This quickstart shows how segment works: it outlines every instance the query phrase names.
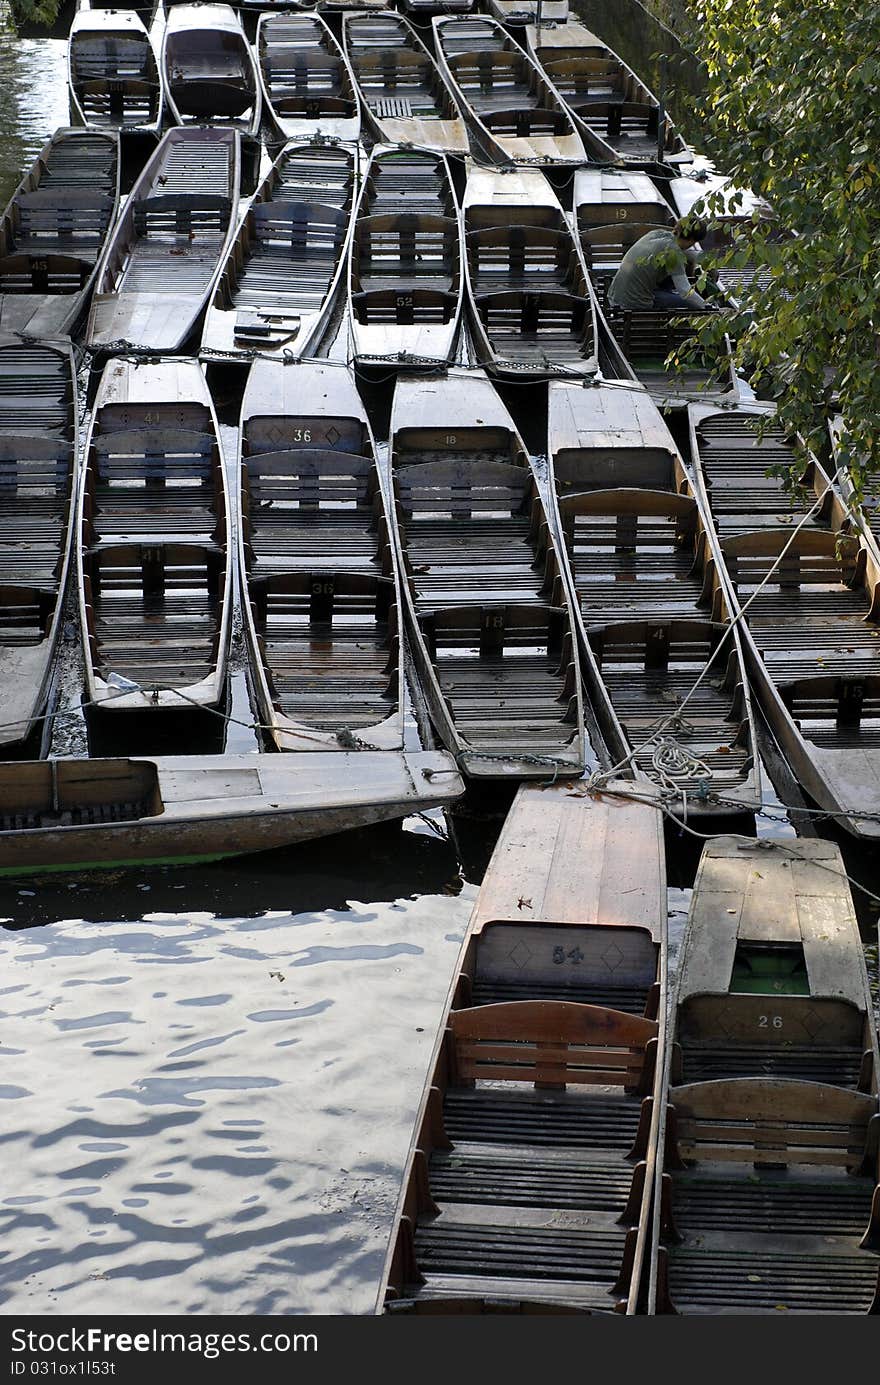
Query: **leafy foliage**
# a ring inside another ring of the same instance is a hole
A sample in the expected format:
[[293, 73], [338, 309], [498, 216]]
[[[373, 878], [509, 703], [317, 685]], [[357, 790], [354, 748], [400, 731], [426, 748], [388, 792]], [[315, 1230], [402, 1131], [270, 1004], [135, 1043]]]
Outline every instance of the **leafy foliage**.
[[14, 18], [18, 24], [23, 24], [51, 28], [58, 16], [61, 6], [61, 0], [11, 0], [11, 7]]
[[[734, 313], [700, 324], [701, 344], [719, 347], [725, 329], [733, 334], [737, 366], [751, 385], [778, 398], [780, 421], [814, 444], [825, 439], [826, 420], [836, 412], [841, 416], [840, 459], [849, 464], [858, 491], [868, 470], [880, 469], [880, 93], [880, 9], [873, 0], [823, 0], [823, 4], [805, 4], [803, 0], [699, 0], [699, 49], [708, 73], [708, 93], [699, 113], [705, 150], [736, 187], [750, 189], [773, 207], [772, 221], [757, 210], [735, 222], [729, 250], [715, 262], [741, 272]], [[705, 200], [712, 217], [733, 210], [717, 192]]]

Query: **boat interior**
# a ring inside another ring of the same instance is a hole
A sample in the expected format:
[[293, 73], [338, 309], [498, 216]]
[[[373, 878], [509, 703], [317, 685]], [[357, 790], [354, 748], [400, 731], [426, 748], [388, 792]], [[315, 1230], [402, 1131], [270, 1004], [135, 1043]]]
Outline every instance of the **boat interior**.
[[175, 6], [164, 33], [162, 53], [162, 69], [172, 113], [180, 124], [224, 121], [244, 121], [251, 134], [259, 129], [261, 95], [254, 56], [230, 5], [186, 5]]
[[673, 211], [645, 172], [616, 169], [581, 168], [575, 172], [573, 199], [575, 217], [581, 246], [600, 307], [607, 310], [607, 290], [626, 251], [644, 235], [659, 226], [671, 226], [674, 221]]
[[688, 792], [691, 810], [729, 814], [754, 808], [759, 799], [753, 718], [738, 634], [711, 605], [711, 556], [703, 509], [663, 420], [648, 397], [607, 387], [586, 392], [574, 386], [553, 382], [550, 391], [548, 446], [589, 691], [610, 764], [617, 764], [636, 750], [633, 765], [636, 775], [664, 788]]
[[158, 130], [161, 118], [162, 92], [158, 63], [151, 41], [143, 22], [135, 12], [116, 13], [112, 16], [85, 11], [75, 19], [69, 38], [69, 75], [72, 98], [84, 125], [97, 128]]
[[816, 838], [779, 842], [719, 837], [704, 847], [684, 940], [675, 997], [666, 1093], [664, 1169], [658, 1183], [660, 1240], [652, 1302], [658, 1313], [697, 1314], [859, 1314], [880, 1312], [880, 1175], [876, 1137], [878, 1065], [877, 1034], [860, 935], [839, 847]]
[[263, 352], [291, 351], [299, 356], [316, 342], [342, 276], [358, 182], [357, 151], [351, 146], [318, 142], [286, 145], [250, 204], [229, 251], [208, 312], [202, 338], [202, 354], [251, 354], [255, 348]]
[[355, 356], [362, 360], [404, 363], [409, 359], [444, 362], [453, 359], [459, 328], [463, 289], [462, 258], [457, 203], [445, 157], [428, 152], [376, 146], [368, 165], [357, 213], [351, 247], [350, 268], [351, 329]]
[[[665, 1029], [665, 875], [660, 814], [645, 804], [574, 795], [568, 787], [522, 787], [505, 824], [471, 919], [416, 1125], [378, 1310], [398, 1314], [506, 1314], [634, 1312], [650, 1229], [649, 1218]], [[547, 864], [556, 860], [563, 882], [548, 875]], [[604, 890], [613, 894], [614, 907], [602, 908]]]
[[312, 132], [356, 140], [360, 131], [360, 110], [350, 68], [334, 36], [319, 14], [265, 13], [260, 16], [257, 34], [256, 49], [267, 106], [280, 135], [285, 138], [293, 138]]
[[6, 207], [0, 226], [0, 330], [25, 330], [36, 338], [71, 332], [85, 306], [85, 297], [117, 210], [119, 195], [119, 142], [115, 134], [62, 128], [47, 142]]
[[[184, 708], [216, 704], [223, 692], [229, 585], [226, 485], [214, 411], [197, 361], [168, 359], [154, 363], [112, 360], [104, 369], [88, 444], [81, 499], [82, 619], [92, 697], [104, 710], [134, 707]], [[134, 685], [130, 697], [121, 678]]]
[[372, 434], [351, 374], [342, 366], [313, 361], [297, 366], [295, 380], [286, 366], [261, 360], [253, 369], [244, 398], [241, 433], [242, 558], [249, 608], [245, 617], [261, 671], [262, 714], [278, 749], [317, 750], [366, 743], [373, 748], [393, 748], [402, 744], [402, 665], [399, 649], [399, 597], [396, 566]]

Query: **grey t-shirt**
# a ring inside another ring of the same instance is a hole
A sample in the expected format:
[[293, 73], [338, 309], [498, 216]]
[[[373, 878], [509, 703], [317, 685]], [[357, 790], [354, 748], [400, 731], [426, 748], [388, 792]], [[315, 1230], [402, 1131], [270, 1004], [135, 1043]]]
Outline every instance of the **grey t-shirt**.
[[632, 245], [625, 254], [608, 290], [608, 300], [612, 305], [635, 311], [652, 309], [655, 290], [664, 279], [671, 278], [675, 290], [693, 302], [695, 308], [705, 305], [704, 301], [689, 284], [686, 272], [687, 263], [699, 258], [694, 250], [685, 251], [678, 243], [671, 228], [658, 227], [645, 235]]

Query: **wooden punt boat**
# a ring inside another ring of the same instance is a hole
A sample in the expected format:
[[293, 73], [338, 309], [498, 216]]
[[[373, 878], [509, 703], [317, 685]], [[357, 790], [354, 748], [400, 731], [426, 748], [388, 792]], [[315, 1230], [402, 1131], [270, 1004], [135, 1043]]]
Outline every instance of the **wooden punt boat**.
[[358, 185], [358, 147], [330, 142], [289, 143], [276, 160], [253, 199], [226, 254], [205, 319], [201, 347], [202, 357], [220, 356], [247, 362], [255, 352], [299, 358], [317, 347], [334, 306], [345, 273]]
[[92, 10], [77, 14], [72, 21], [68, 45], [68, 79], [72, 122], [86, 126], [140, 132], [159, 132], [162, 120], [162, 90], [157, 59], [144, 22], [135, 10]]
[[403, 745], [403, 672], [399, 636], [399, 579], [389, 532], [386, 485], [378, 465], [371, 430], [351, 372], [341, 364], [307, 361], [294, 366], [259, 359], [251, 369], [243, 400], [241, 420], [241, 568], [245, 593], [245, 626], [261, 720], [278, 750], [320, 752], [350, 748], [397, 749]]
[[400, 15], [390, 12], [379, 14], [360, 14], [356, 12], [343, 15], [342, 26], [345, 50], [352, 69], [368, 123], [378, 141], [391, 145], [405, 144], [443, 154], [466, 155], [469, 149], [467, 129], [456, 99], [433, 59], [409, 23]]
[[169, 354], [184, 349], [196, 328], [236, 225], [240, 175], [240, 144], [237, 130], [204, 127], [169, 130], [148, 162], [131, 193], [99, 264], [85, 341], [91, 352], [137, 351]]
[[390, 363], [398, 367], [451, 362], [455, 354], [463, 305], [464, 279], [458, 205], [445, 156], [425, 151], [376, 146], [372, 153], [359, 200], [349, 258], [349, 324], [352, 357], [365, 364]]
[[522, 786], [505, 823], [471, 916], [417, 1116], [376, 1312], [431, 1314], [637, 1312], [641, 1274], [651, 1242], [650, 1211], [665, 1043], [666, 945], [666, 884], [661, 815], [649, 804], [572, 793], [571, 786]]
[[433, 23], [438, 61], [457, 98], [477, 144], [490, 161], [544, 165], [577, 165], [586, 161], [585, 149], [571, 117], [555, 90], [534, 61], [496, 20], [482, 17], [441, 17], [434, 17]]
[[519, 377], [561, 373], [591, 375], [598, 369], [596, 309], [593, 292], [575, 240], [558, 199], [544, 175], [537, 169], [491, 169], [470, 165], [463, 206], [466, 275], [473, 335], [478, 358], [494, 373]]
[[626, 169], [601, 169], [593, 167], [577, 170], [574, 177], [573, 194], [574, 214], [581, 247], [602, 310], [607, 308], [607, 289], [628, 249], [644, 235], [657, 227], [671, 226], [675, 219], [669, 205], [647, 173]]
[[401, 0], [401, 8], [414, 19], [420, 20], [424, 17], [432, 17], [436, 15], [465, 14], [473, 10], [477, 0]]
[[224, 695], [231, 600], [232, 565], [228, 553], [229, 518], [226, 483], [216, 416], [199, 362], [181, 358], [145, 362], [117, 357], [106, 365], [98, 388], [87, 446], [78, 522], [80, 543], [79, 598], [88, 700], [95, 708], [117, 716], [136, 710], [179, 711], [216, 706]]
[[49, 139], [15, 191], [0, 220], [0, 331], [22, 333], [38, 339], [73, 335], [84, 314], [95, 279], [97, 262], [116, 216], [119, 199], [119, 143], [117, 134], [61, 128]]
[[[854, 834], [876, 840], [880, 835], [877, 792], [880, 785], [880, 623], [877, 618], [880, 565], [875, 544], [855, 529], [852, 517], [814, 460], [806, 471], [802, 493], [792, 504], [778, 477], [766, 475], [768, 467], [793, 461], [793, 446], [772, 423], [760, 440], [756, 431], [762, 412], [742, 409], [717, 413], [708, 406], [690, 406], [691, 449], [713, 524], [716, 565], [713, 600], [718, 610], [735, 617], [754, 595], [742, 625], [752, 684], [777, 741], [801, 787], [841, 825]], [[822, 508], [793, 538], [793, 531], [816, 498], [827, 490]]]
[[434, 725], [467, 776], [483, 779], [542, 777], [582, 772], [585, 753], [581, 691], [572, 638], [572, 613], [551, 532], [526, 451], [508, 413], [484, 375], [452, 370], [446, 376], [398, 382], [393, 401], [390, 438], [397, 540], [406, 577], [405, 594], [415, 662]]
[[162, 40], [160, 63], [168, 115], [177, 124], [225, 123], [254, 139], [260, 134], [262, 94], [256, 60], [237, 15], [230, 5], [207, 3], [174, 5], [168, 12]]
[[34, 342], [0, 333], [0, 494], [4, 531], [0, 556], [0, 748], [25, 742], [47, 705], [59, 638], [72, 539], [76, 465], [77, 395], [75, 362], [69, 341]]
[[361, 131], [361, 113], [352, 71], [345, 55], [325, 21], [317, 14], [261, 13], [257, 28], [256, 49], [265, 110], [279, 136], [286, 140], [310, 138], [316, 135], [342, 140], [358, 141]]
[[667, 163], [691, 163], [694, 155], [655, 96], [614, 51], [606, 46], [578, 21], [569, 19], [565, 24], [528, 27], [526, 34], [527, 48], [569, 111], [590, 158], [596, 161], [644, 166]]
[[565, 24], [569, 15], [569, 0], [487, 0], [487, 9], [492, 16], [503, 24], [513, 26], [534, 25], [540, 15], [543, 24]]
[[[555, 381], [548, 392], [548, 443], [567, 574], [573, 597], [588, 694], [602, 740], [606, 767], [619, 765], [635, 752], [627, 773], [666, 792], [671, 809], [718, 816], [753, 812], [762, 805], [755, 733], [739, 635], [711, 608], [711, 563], [702, 504], [691, 488], [685, 468], [659, 412], [647, 394], [605, 386], [589, 390]], [[677, 710], [702, 675], [700, 688]]]
[[[257, 11], [274, 13], [281, 11], [297, 10], [304, 11], [318, 9], [322, 15], [337, 14], [342, 11], [356, 11], [361, 12], [387, 9], [387, 0], [241, 0], [237, 7], [245, 13]], [[176, 4], [178, 0], [171, 0]]]
[[878, 1050], [873, 1008], [853, 904], [838, 846], [821, 840], [752, 841], [721, 836], [705, 846], [692, 900], [675, 998], [666, 1110], [665, 1168], [657, 1186], [659, 1253], [647, 1311], [683, 1314], [863, 1314], [880, 1312], [880, 1182], [876, 1134], [878, 1119]]
[[305, 759], [266, 754], [45, 761], [0, 763], [0, 876], [151, 864], [185, 865], [278, 848], [441, 806], [461, 795], [464, 786], [449, 755], [435, 752], [354, 751], [341, 754], [314, 754]]

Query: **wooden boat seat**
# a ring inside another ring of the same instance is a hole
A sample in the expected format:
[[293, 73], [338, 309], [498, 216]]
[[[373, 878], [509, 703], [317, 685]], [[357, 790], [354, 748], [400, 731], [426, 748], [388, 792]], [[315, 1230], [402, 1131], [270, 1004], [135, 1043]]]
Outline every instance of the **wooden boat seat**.
[[549, 79], [566, 102], [576, 110], [590, 102], [615, 100], [630, 101], [634, 94], [634, 81], [618, 60], [610, 57], [578, 56], [570, 55], [542, 61], [542, 65]]
[[139, 237], [163, 241], [185, 239], [188, 243], [203, 242], [215, 246], [224, 240], [228, 230], [232, 208], [231, 199], [211, 194], [171, 194], [153, 195], [134, 203], [133, 214], [135, 234]]
[[344, 725], [371, 726], [385, 720], [396, 710], [398, 642], [393, 578], [348, 571], [330, 571], [317, 567], [311, 572], [276, 573], [249, 579], [248, 590], [276, 711], [316, 729], [332, 732]]
[[478, 296], [497, 287], [504, 291], [527, 289], [564, 289], [582, 278], [570, 234], [566, 231], [549, 227], [517, 226], [479, 228], [466, 234], [466, 248], [474, 292]]
[[189, 77], [169, 82], [170, 95], [181, 114], [193, 117], [208, 117], [212, 119], [235, 118], [243, 115], [255, 103], [256, 95], [249, 76], [242, 65], [241, 70], [234, 75], [226, 76], [219, 74], [200, 74], [198, 79]]
[[586, 624], [614, 623], [630, 619], [687, 618], [701, 613], [704, 580], [694, 552], [699, 517], [694, 499], [662, 491], [624, 489], [564, 495], [559, 501], [559, 512], [578, 600]]
[[500, 291], [480, 294], [477, 307], [491, 346], [499, 360], [504, 359], [505, 368], [539, 369], [576, 363], [593, 357], [595, 347], [588, 299], [577, 294], [557, 291], [519, 292]]
[[391, 288], [357, 292], [351, 294], [351, 302], [358, 321], [369, 325], [383, 324], [405, 326], [420, 323], [442, 324], [452, 321], [458, 310], [459, 299], [457, 293], [407, 284], [399, 290]]
[[629, 248], [658, 225], [669, 224], [659, 218], [654, 222], [630, 221], [594, 226], [580, 227], [581, 245], [601, 306], [606, 308], [608, 288]]
[[522, 604], [534, 602], [556, 606], [562, 604], [564, 587], [554, 559], [548, 560], [548, 540], [532, 533], [528, 512], [523, 512], [522, 501], [509, 502], [506, 516], [498, 509], [482, 523], [472, 511], [469, 524], [463, 525], [464, 511], [456, 508], [459, 503], [465, 506], [471, 503], [465, 494], [452, 502], [445, 518], [442, 513], [447, 503], [438, 497], [436, 512], [430, 509], [429, 491], [421, 503], [426, 507], [423, 518], [418, 518], [418, 498], [414, 507], [403, 490], [401, 499], [406, 565], [417, 611], [435, 611], [452, 605], [459, 606], [509, 600]]
[[701, 317], [704, 313], [689, 311], [685, 317], [679, 312], [643, 311], [630, 311], [608, 304], [606, 311], [606, 319], [616, 340], [629, 360], [637, 366], [650, 369], [662, 370], [667, 356], [682, 345], [684, 341], [693, 336], [692, 320]]
[[271, 95], [272, 105], [278, 114], [316, 119], [325, 116], [353, 117], [356, 113], [356, 102], [354, 96], [310, 89], [306, 94], [287, 93], [273, 88]]
[[56, 605], [58, 593], [58, 550], [56, 545], [54, 580], [44, 588], [18, 583], [9, 585], [5, 555], [0, 556], [0, 649], [38, 645], [47, 637]]
[[243, 472], [243, 531], [250, 568], [259, 575], [309, 564], [337, 570], [390, 570], [390, 551], [375, 466], [371, 458], [333, 451], [305, 449], [295, 451], [259, 454], [249, 460]]
[[219, 452], [213, 434], [200, 434], [183, 430], [151, 428], [117, 432], [93, 437], [83, 508], [93, 544], [117, 543], [123, 539], [151, 535], [220, 543], [224, 541], [216, 519], [223, 507]]
[[35, 254], [16, 254], [0, 258], [0, 294], [76, 294], [84, 289], [92, 273], [95, 262], [72, 255], [40, 252]]
[[94, 78], [77, 85], [77, 96], [89, 124], [99, 126], [107, 126], [152, 124], [157, 118], [159, 98], [161, 89], [159, 81], [143, 77], [133, 78]]
[[32, 590], [57, 591], [59, 572], [59, 557], [69, 518], [73, 472], [73, 461], [68, 444], [54, 439], [0, 434], [0, 504], [4, 525], [4, 540], [0, 547], [0, 583], [11, 589], [25, 588], [24, 605], [33, 606]]
[[[668, 1136], [673, 1156], [668, 1234], [679, 1240], [661, 1251], [659, 1310], [686, 1313], [720, 1311], [760, 1313], [773, 1311], [875, 1313], [880, 1311], [880, 1256], [870, 1253], [880, 1248], [880, 1194], [878, 1190], [878, 1143], [880, 1127], [876, 1097], [823, 1083], [781, 1079], [741, 1078], [693, 1083], [671, 1088]], [[690, 1167], [674, 1170], [682, 1159]]]
[[618, 1011], [561, 1000], [519, 1000], [452, 1011], [448, 1019], [450, 1080], [455, 1085], [470, 1085], [477, 1081], [529, 1082], [542, 1089], [563, 1089], [569, 1085], [621, 1086], [645, 1095], [653, 1086], [653, 1048], [648, 1047], [659, 1031], [656, 1021]]
[[[419, 619], [442, 692], [459, 734], [475, 750], [496, 753], [552, 753], [549, 747], [568, 746], [577, 734], [576, 671], [569, 638], [561, 639], [565, 610], [538, 604], [471, 604], [425, 612]], [[499, 699], [503, 699], [504, 719], [498, 719]]]
[[99, 189], [88, 191], [49, 188], [41, 189], [17, 197], [13, 207], [13, 243], [18, 252], [59, 249], [68, 252], [75, 247], [85, 259], [85, 252], [91, 252], [92, 263], [101, 247], [114, 212], [114, 198]]
[[169, 543], [154, 542], [138, 545], [114, 544], [86, 554], [84, 564], [87, 627], [94, 665], [103, 678], [113, 670], [147, 689], [158, 687], [188, 687], [210, 676], [216, 665], [226, 555], [219, 547], [176, 541]]

